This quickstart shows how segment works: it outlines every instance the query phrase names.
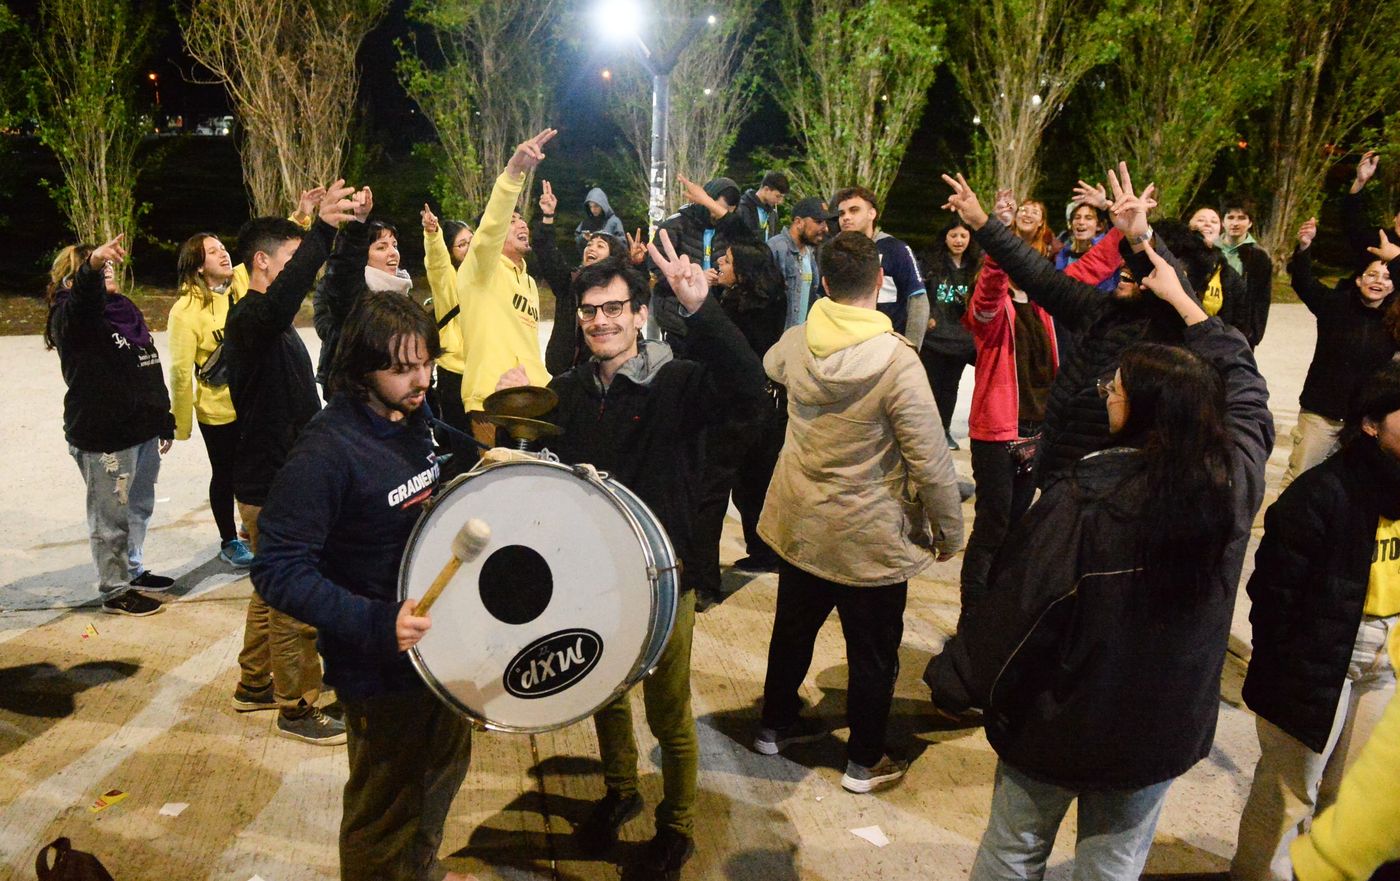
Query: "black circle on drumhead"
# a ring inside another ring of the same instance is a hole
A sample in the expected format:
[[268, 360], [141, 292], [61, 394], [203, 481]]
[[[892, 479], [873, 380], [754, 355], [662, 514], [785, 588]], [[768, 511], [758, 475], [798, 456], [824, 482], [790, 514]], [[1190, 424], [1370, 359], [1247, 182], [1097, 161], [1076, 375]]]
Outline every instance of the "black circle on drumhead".
[[503, 623], [518, 625], [528, 623], [541, 615], [550, 604], [553, 589], [552, 576], [547, 562], [538, 552], [524, 545], [509, 545], [494, 551], [485, 561], [479, 574], [479, 590], [483, 604], [488, 612]]

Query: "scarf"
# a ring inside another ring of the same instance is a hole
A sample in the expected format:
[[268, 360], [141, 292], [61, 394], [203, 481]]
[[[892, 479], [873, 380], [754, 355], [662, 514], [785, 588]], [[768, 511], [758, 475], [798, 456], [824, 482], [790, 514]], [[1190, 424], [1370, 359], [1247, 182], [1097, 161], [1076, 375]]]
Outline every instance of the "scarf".
[[366, 265], [364, 274], [367, 287], [372, 291], [388, 291], [406, 295], [412, 290], [413, 284], [411, 276], [405, 270], [399, 269], [394, 275], [370, 266]]

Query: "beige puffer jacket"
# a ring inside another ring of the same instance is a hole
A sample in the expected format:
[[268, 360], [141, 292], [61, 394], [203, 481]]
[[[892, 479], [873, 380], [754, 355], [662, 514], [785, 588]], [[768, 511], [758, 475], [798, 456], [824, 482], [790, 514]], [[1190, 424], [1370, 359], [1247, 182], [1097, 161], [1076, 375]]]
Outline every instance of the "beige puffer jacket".
[[789, 420], [784, 445], [765, 500], [757, 531], [785, 561], [824, 579], [849, 586], [882, 586], [904, 581], [924, 570], [933, 560], [932, 551], [954, 552], [962, 548], [963, 526], [957, 478], [927, 376], [912, 344], [891, 331], [816, 359], [808, 346], [804, 325], [789, 329], [764, 357], [767, 376], [787, 388]]

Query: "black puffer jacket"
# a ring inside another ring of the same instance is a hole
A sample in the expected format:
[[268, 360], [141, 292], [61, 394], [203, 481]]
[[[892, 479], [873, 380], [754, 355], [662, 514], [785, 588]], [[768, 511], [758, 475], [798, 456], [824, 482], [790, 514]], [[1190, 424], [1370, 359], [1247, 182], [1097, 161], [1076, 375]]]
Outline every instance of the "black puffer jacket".
[[1254, 571], [1246, 588], [1252, 604], [1253, 651], [1242, 695], [1249, 708], [1318, 753], [1326, 746], [1366, 600], [1379, 516], [1400, 519], [1400, 465], [1381, 451], [1373, 438], [1362, 435], [1329, 459], [1299, 476], [1265, 513], [1265, 531], [1256, 555]]
[[1140, 514], [1149, 506], [1142, 453], [1126, 446], [1102, 451], [1079, 461], [1067, 477], [1048, 488], [1026, 515], [1004, 549], [986, 610], [970, 617], [925, 674], [937, 705], [953, 711], [976, 705], [987, 709], [987, 738], [1002, 760], [1036, 778], [1078, 790], [1139, 788], [1179, 776], [1210, 752], [1219, 709], [1219, 683], [1231, 622], [1234, 597], [1253, 519], [1264, 495], [1264, 470], [1275, 436], [1265, 383], [1241, 334], [1214, 318], [1184, 331], [1185, 345], [1221, 370], [1226, 386], [1233, 527], [1221, 564], [1197, 593], [1152, 585], [1141, 577], [1137, 538]]
[[1273, 279], [1273, 262], [1264, 249], [1256, 244], [1246, 244], [1239, 249], [1237, 253], [1242, 263], [1245, 288], [1245, 297], [1233, 306], [1229, 321], [1243, 332], [1252, 347], [1256, 347], [1263, 339], [1271, 306]]
[[[735, 212], [743, 219], [753, 235], [765, 241], [781, 232], [777, 209], [769, 208], [761, 203], [754, 188], [744, 191]], [[760, 224], [760, 208], [766, 213], [766, 224]]]
[[[1085, 454], [1106, 447], [1109, 437], [1107, 413], [1096, 389], [1098, 379], [1111, 377], [1118, 367], [1123, 350], [1141, 340], [1181, 344], [1183, 323], [1173, 309], [1147, 292], [1135, 300], [1119, 300], [1089, 284], [1063, 274], [993, 217], [973, 234], [980, 247], [997, 262], [1015, 284], [1076, 337], [1073, 353], [1062, 361], [1047, 401], [1044, 434], [1037, 465], [1037, 484], [1043, 488], [1066, 471]], [[1145, 254], [1134, 254], [1124, 242], [1119, 251], [1139, 279], [1149, 274], [1153, 267]], [[1176, 267], [1176, 259], [1158, 242], [1156, 251]], [[1193, 289], [1177, 267], [1189, 292]]]
[[317, 284], [313, 298], [313, 321], [316, 332], [322, 343], [317, 363], [316, 380], [324, 386], [327, 382], [341, 331], [353, 305], [369, 290], [364, 273], [372, 238], [368, 223], [351, 221], [345, 224], [338, 232], [332, 252], [326, 263], [326, 270]]
[[[1317, 333], [1314, 352], [1300, 396], [1300, 407], [1331, 419], [1344, 420], [1356, 390], [1361, 382], [1396, 354], [1396, 342], [1384, 327], [1384, 316], [1398, 296], [1394, 293], [1377, 308], [1364, 306], [1353, 278], [1343, 278], [1334, 289], [1329, 289], [1312, 275], [1311, 249], [1296, 250], [1288, 265], [1293, 289], [1317, 319]], [[1389, 266], [1393, 279], [1400, 271], [1400, 257]]]
[[[750, 241], [762, 244], [751, 232], [737, 212], [730, 212], [716, 222], [705, 207], [689, 202], [664, 221], [657, 229], [667, 231], [669, 239], [677, 254], [688, 256], [693, 264], [702, 265], [706, 255], [705, 235], [710, 229], [714, 231], [709, 250], [712, 269], [731, 242]], [[679, 306], [668, 284], [648, 256], [647, 266], [654, 278], [652, 310], [658, 324], [665, 333], [666, 341], [676, 350], [677, 357], [686, 357], [684, 341], [688, 323], [679, 315]], [[656, 240], [658, 248], [662, 248], [658, 234]]]

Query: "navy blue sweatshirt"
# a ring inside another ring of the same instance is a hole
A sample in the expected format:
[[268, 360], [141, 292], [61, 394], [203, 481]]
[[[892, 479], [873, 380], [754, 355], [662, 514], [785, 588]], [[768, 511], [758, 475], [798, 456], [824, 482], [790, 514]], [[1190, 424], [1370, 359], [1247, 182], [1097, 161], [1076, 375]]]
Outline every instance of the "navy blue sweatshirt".
[[342, 698], [355, 699], [423, 687], [406, 654], [397, 649], [395, 623], [399, 607], [397, 582], [400, 560], [422, 506], [437, 486], [439, 471], [425, 413], [421, 409], [403, 422], [390, 422], [354, 398], [338, 394], [306, 427], [274, 481], [259, 519], [260, 544], [251, 576], [257, 591], [270, 605], [319, 629], [318, 645], [325, 662], [325, 679]]

